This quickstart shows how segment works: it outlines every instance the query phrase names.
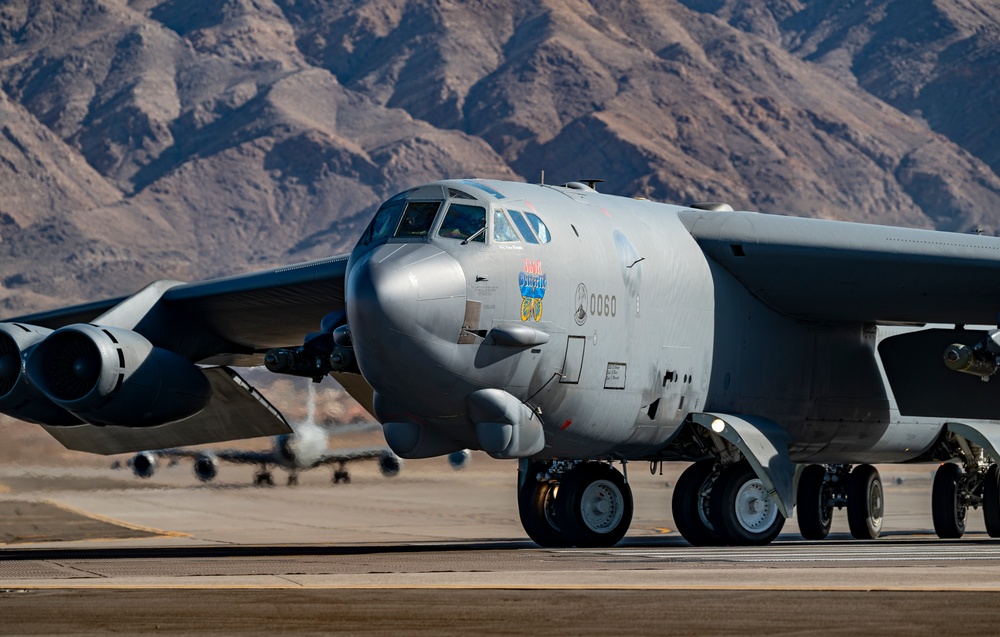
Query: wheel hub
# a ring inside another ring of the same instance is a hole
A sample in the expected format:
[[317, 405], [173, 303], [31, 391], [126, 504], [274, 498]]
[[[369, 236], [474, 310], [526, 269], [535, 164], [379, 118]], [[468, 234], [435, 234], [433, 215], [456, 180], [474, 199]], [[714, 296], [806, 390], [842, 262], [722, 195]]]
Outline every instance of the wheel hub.
[[768, 494], [761, 480], [755, 479], [747, 482], [739, 490], [735, 498], [736, 519], [743, 528], [751, 532], [758, 532], [768, 529], [778, 514], [777, 506], [768, 498]]
[[605, 533], [614, 530], [621, 521], [624, 513], [624, 500], [622, 495], [615, 485], [606, 480], [598, 480], [589, 485], [583, 492], [580, 503], [583, 523], [591, 530], [598, 533]]

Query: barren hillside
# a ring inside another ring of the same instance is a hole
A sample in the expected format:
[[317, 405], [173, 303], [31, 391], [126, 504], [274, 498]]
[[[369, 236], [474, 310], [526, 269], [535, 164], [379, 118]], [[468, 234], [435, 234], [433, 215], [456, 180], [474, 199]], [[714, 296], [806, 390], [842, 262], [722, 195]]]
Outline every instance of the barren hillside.
[[6, 314], [132, 291], [155, 277], [190, 279], [242, 271], [345, 251], [380, 200], [413, 184], [443, 177], [494, 177], [558, 182], [587, 177], [604, 178], [604, 191], [669, 201], [724, 200], [739, 208], [964, 231], [1000, 232], [1000, 171], [996, 83], [1000, 59], [1000, 12], [991, 5], [960, 0], [870, 0], [850, 4], [793, 0], [729, 1], [481, 0], [473, 2], [390, 0], [9, 0], [0, 4], [0, 296]]

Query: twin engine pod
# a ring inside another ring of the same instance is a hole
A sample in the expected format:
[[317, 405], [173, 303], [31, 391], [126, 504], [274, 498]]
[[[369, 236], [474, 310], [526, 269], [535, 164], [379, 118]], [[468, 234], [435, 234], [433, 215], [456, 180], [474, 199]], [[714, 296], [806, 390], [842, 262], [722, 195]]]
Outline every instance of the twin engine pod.
[[187, 359], [173, 352], [155, 347], [144, 337], [130, 330], [81, 324], [64, 327], [50, 333], [46, 330], [13, 324], [0, 324], [0, 411], [21, 419], [51, 425], [95, 424], [134, 427], [154, 426], [182, 419], [199, 412], [211, 399], [211, 386], [205, 375]]
[[0, 323], [0, 412], [28, 422], [61, 426], [82, 424], [80, 419], [56, 405], [23, 373], [23, 365], [26, 354], [36, 345], [51, 334], [52, 330], [35, 326], [12, 323]]

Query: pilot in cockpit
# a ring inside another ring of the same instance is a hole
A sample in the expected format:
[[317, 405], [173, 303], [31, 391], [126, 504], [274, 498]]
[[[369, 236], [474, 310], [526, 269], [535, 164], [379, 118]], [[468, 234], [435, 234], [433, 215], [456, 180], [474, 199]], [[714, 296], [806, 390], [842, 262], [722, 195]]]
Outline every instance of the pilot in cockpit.
[[483, 207], [454, 203], [450, 205], [439, 232], [439, 236], [458, 239], [467, 239], [471, 237], [476, 241], [484, 241], [484, 230], [486, 222], [486, 212]]

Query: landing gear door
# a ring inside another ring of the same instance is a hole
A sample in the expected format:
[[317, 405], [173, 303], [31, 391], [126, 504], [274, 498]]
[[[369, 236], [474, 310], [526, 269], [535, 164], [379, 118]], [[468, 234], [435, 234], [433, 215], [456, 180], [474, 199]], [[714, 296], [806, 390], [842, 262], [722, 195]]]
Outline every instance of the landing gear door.
[[582, 370], [584, 353], [586, 340], [585, 336], [568, 336], [567, 341], [567, 346], [562, 370], [562, 374], [559, 383], [575, 384], [579, 383]]

